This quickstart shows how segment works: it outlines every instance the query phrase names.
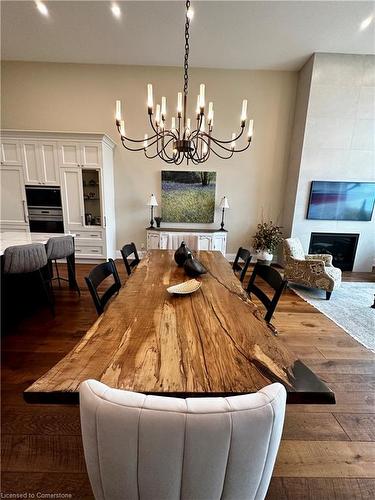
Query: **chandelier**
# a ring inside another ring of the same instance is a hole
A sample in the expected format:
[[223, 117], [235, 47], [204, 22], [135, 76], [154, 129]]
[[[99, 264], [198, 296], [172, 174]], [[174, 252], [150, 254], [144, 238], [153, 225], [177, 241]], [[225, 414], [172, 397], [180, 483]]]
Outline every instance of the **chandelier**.
[[187, 117], [188, 91], [189, 77], [188, 73], [189, 67], [188, 63], [189, 53], [189, 35], [190, 22], [193, 16], [193, 12], [190, 6], [190, 1], [186, 0], [185, 31], [184, 82], [183, 93], [179, 92], [177, 98], [177, 119], [174, 115], [171, 119], [171, 128], [166, 127], [167, 107], [166, 97], [161, 97], [161, 105], [157, 103], [154, 115], [153, 86], [149, 83], [147, 87], [147, 103], [149, 120], [152, 131], [152, 136], [145, 135], [143, 139], [132, 139], [126, 136], [125, 123], [122, 118], [121, 101], [116, 100], [116, 125], [124, 148], [130, 151], [143, 151], [146, 157], [150, 159], [158, 157], [167, 163], [179, 165], [186, 159], [187, 163], [199, 164], [207, 161], [212, 153], [222, 159], [229, 159], [235, 153], [244, 151], [249, 148], [253, 133], [253, 120], [249, 120], [247, 135], [244, 147], [236, 148], [236, 142], [244, 135], [247, 119], [247, 100], [243, 100], [240, 122], [240, 131], [232, 134], [231, 140], [221, 140], [213, 136], [214, 116], [213, 102], [208, 102], [208, 110], [206, 116], [205, 93], [205, 84], [200, 84], [200, 92], [197, 97], [196, 116], [196, 123], [192, 127], [192, 120]]

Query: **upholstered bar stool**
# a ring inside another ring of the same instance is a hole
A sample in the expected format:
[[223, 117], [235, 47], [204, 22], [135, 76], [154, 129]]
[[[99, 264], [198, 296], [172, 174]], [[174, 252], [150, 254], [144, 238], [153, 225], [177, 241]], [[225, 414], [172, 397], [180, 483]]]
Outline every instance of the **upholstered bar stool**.
[[80, 296], [80, 290], [74, 275], [73, 269], [71, 269], [71, 264], [68, 257], [74, 253], [74, 241], [72, 236], [66, 236], [53, 237], [48, 240], [46, 247], [47, 257], [50, 262], [54, 261], [56, 272], [56, 278], [51, 279], [58, 279], [59, 286], [61, 289], [61, 280], [65, 281], [69, 281], [68, 279], [60, 276], [57, 261], [59, 259], [66, 259], [68, 268], [70, 268], [71, 274], [74, 278], [74, 287]]
[[41, 270], [47, 266], [48, 262], [45, 246], [40, 243], [31, 244], [14, 246], [6, 248], [4, 252], [4, 266], [3, 270], [4, 274], [15, 275], [20, 274], [37, 273], [40, 278], [43, 291], [47, 299], [50, 309], [54, 315], [54, 306], [52, 292], [50, 285], [50, 280], [49, 275], [46, 281]]

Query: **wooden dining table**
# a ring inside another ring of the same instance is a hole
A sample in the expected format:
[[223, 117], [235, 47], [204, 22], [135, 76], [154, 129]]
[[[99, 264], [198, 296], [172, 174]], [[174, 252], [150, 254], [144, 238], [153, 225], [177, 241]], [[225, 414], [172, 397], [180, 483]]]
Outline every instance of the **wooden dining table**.
[[208, 251], [197, 252], [196, 256], [207, 269], [207, 273], [200, 277], [201, 287], [190, 295], [170, 295], [166, 288], [189, 279], [183, 269], [176, 265], [171, 251], [153, 250], [148, 252], [107, 308], [78, 343], [75, 348], [24, 392], [24, 399], [31, 403], [79, 403], [79, 385], [86, 379], [95, 379], [115, 388], [151, 394], [180, 397], [225, 396], [255, 392], [272, 382], [280, 382], [287, 388], [287, 403], [335, 403], [334, 393], [300, 360], [288, 350], [263, 319], [264, 313], [249, 298], [228, 262], [220, 252]]

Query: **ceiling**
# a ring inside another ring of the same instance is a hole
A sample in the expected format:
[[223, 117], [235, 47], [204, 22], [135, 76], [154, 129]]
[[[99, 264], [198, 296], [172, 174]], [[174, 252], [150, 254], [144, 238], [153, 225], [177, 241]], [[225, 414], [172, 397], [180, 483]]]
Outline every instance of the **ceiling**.
[[[374, 2], [356, 1], [206, 1], [192, 1], [195, 13], [191, 28], [190, 64], [197, 67], [220, 68], [294, 70], [299, 69], [313, 52], [332, 52], [362, 54], [373, 54], [375, 35], [374, 20], [366, 30], [359, 30], [361, 22], [375, 12]], [[2, 58], [12, 60], [87, 63], [177, 66], [182, 64], [184, 43], [183, 36], [185, 7], [182, 1], [156, 1], [117, 1], [122, 11], [121, 19], [116, 19], [110, 10], [111, 2], [95, 1], [45, 1], [49, 11], [49, 17], [43, 17], [36, 8], [34, 1], [1, 1]]]

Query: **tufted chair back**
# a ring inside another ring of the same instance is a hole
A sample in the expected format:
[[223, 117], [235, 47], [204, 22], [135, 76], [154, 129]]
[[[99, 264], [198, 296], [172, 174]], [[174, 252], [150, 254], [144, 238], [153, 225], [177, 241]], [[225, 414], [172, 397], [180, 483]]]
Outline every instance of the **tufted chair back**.
[[299, 239], [297, 238], [289, 238], [284, 240], [284, 255], [286, 260], [290, 257], [291, 257], [298, 260], [304, 260], [305, 258], [305, 253], [303, 249], [302, 245]]
[[31, 244], [12, 246], [5, 249], [4, 254], [4, 273], [15, 274], [20, 274], [33, 272], [39, 270], [47, 265], [47, 256], [44, 244], [38, 243]]
[[94, 380], [86, 380], [80, 386], [80, 403], [81, 421], [85, 458], [90, 480], [96, 500], [237, 500], [264, 499], [269, 485], [281, 437], [285, 412], [286, 392], [283, 385], [276, 383], [261, 389], [258, 393], [231, 397], [179, 398], [154, 396], [114, 389]]

